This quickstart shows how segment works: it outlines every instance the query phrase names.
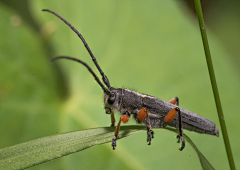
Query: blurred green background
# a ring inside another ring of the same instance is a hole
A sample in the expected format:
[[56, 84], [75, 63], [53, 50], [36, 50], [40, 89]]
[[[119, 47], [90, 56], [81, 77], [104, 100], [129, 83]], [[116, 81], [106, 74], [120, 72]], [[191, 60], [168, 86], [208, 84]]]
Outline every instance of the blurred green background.
[[[0, 149], [9, 146], [45, 136], [84, 129], [110, 126], [110, 116], [105, 114], [103, 107], [103, 94], [101, 89], [87, 70], [80, 64], [65, 60], [50, 63], [50, 59], [56, 56], [63, 55], [79, 58], [88, 63], [94, 70], [99, 75], [89, 55], [77, 35], [61, 21], [50, 13], [42, 12], [41, 9], [49, 9], [55, 11], [71, 23], [83, 35], [113, 87], [123, 87], [136, 90], [141, 93], [149, 94], [167, 101], [176, 96], [180, 97], [180, 106], [199, 114], [215, 122], [217, 127], [221, 131], [218, 119], [203, 49], [199, 28], [192, 1], [161, 0], [145, 1], [123, 1], [111, 0], [91, 1], [75, 0], [61, 1], [37, 0], [33, 1], [1, 0], [0, 5], [0, 126]], [[147, 145], [145, 132], [117, 141], [117, 150], [112, 150], [110, 143], [93, 147], [77, 153], [30, 168], [34, 170], [41, 169], [136, 169], [140, 170], [149, 169], [202, 169], [197, 155], [189, 143], [181, 153], [174, 133], [160, 129], [155, 131], [155, 137], [151, 146]], [[223, 1], [213, 2], [203, 1], [203, 7], [212, 58], [229, 136], [236, 167], [240, 168], [240, 145], [239, 124], [240, 116], [238, 106], [240, 94], [240, 50], [239, 45], [240, 41], [239, 2], [235, 1], [227, 3]], [[226, 153], [221, 133], [219, 138], [212, 136], [185, 131], [203, 154], [216, 169], [229, 169]], [[135, 124], [133, 119], [127, 124]], [[116, 120], [121, 116], [116, 113]]]

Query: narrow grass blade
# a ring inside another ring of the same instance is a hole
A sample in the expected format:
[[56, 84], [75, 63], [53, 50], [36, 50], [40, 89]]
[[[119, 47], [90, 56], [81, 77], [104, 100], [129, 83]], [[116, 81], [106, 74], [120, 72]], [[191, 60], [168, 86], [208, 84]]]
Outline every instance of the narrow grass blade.
[[[209, 162], [198, 149], [196, 146], [187, 135], [184, 134], [183, 136], [184, 136], [185, 141], [187, 141], [187, 145], [189, 143], [197, 153], [198, 156], [202, 167], [203, 169], [204, 170], [214, 170], [214, 168]], [[178, 130], [168, 127], [164, 128], [170, 131], [174, 132], [178, 134]]]
[[[109, 127], [104, 128], [100, 128], [84, 130], [75, 132], [71, 132], [63, 134], [55, 135], [41, 138], [23, 143], [15, 145], [10, 147], [4, 148], [0, 150], [0, 169], [8, 170], [19, 169], [24, 169], [54, 159], [73, 153], [83, 150], [92, 146], [101, 144], [111, 142], [114, 135], [115, 128]], [[133, 134], [146, 129], [144, 126], [122, 126], [119, 135], [119, 139]]]
[[[114, 134], [115, 128], [109, 127], [105, 127], [101, 128], [91, 129], [79, 131], [45, 137], [23, 143], [12, 146], [6, 148], [0, 149], [0, 169], [8, 170], [19, 169], [23, 169], [46, 162], [60, 157], [86, 149], [92, 146], [101, 144], [111, 142]], [[190, 138], [184, 135], [185, 140], [192, 146], [197, 153], [199, 157], [203, 170], [215, 170], [212, 166], [197, 148]], [[146, 130], [146, 126], [122, 126], [119, 135], [118, 139], [123, 138], [138, 132], [142, 130]], [[176, 133], [178, 133], [177, 129], [170, 128], [166, 128], [166, 129]]]
[[224, 141], [227, 154], [229, 163], [231, 170], [236, 170], [233, 157], [229, 140], [226, 126], [223, 113], [219, 95], [216, 81], [213, 66], [210, 51], [209, 47], [208, 42], [205, 25], [204, 22], [200, 0], [194, 0], [195, 4], [196, 12], [198, 17], [199, 25], [201, 33], [204, 48], [207, 64], [211, 82], [216, 105], [219, 119], [223, 136]]

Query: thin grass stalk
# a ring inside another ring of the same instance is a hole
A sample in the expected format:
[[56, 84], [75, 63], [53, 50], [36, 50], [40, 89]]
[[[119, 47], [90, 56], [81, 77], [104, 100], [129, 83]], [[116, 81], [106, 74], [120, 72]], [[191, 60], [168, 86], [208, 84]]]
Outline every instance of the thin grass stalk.
[[229, 163], [231, 170], [235, 170], [236, 169], [235, 166], [231, 149], [227, 131], [225, 122], [224, 118], [221, 104], [219, 95], [216, 81], [213, 67], [212, 62], [210, 51], [207, 38], [206, 30], [203, 17], [202, 11], [201, 4], [200, 0], [194, 0], [195, 4], [196, 11], [198, 18], [201, 34], [204, 48], [207, 64], [213, 91], [215, 101], [219, 119], [221, 127], [223, 137], [227, 154]]

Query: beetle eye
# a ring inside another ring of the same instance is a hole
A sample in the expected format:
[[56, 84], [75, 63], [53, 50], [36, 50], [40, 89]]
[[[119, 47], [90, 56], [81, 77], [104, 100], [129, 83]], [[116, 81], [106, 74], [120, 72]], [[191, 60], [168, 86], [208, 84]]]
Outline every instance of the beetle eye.
[[109, 104], [113, 104], [115, 100], [116, 96], [115, 93], [111, 93], [109, 99], [108, 97], [108, 102]]

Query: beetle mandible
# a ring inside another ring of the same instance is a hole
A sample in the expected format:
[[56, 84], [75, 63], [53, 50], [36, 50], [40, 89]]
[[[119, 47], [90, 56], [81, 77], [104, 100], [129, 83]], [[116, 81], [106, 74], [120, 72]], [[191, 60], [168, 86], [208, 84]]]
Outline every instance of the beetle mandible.
[[151, 128], [163, 128], [167, 126], [171, 126], [179, 129], [179, 133], [177, 136], [179, 143], [181, 139], [181, 146], [179, 149], [181, 152], [185, 146], [185, 141], [183, 137], [183, 128], [195, 132], [219, 136], [218, 130], [213, 122], [197, 114], [184, 109], [179, 107], [179, 99], [176, 97], [167, 102], [152, 96], [138, 93], [134, 91], [128, 89], [122, 88], [115, 88], [110, 86], [110, 83], [107, 77], [103, 72], [98, 64], [96, 59], [82, 35], [67, 21], [56, 13], [52, 11], [47, 9], [42, 10], [53, 14], [67, 24], [78, 36], [82, 41], [84, 45], [91, 57], [93, 61], [100, 73], [103, 81], [107, 88], [105, 87], [90, 67], [84, 62], [78, 59], [70, 57], [64, 56], [60, 56], [52, 59], [52, 61], [59, 59], [67, 59], [75, 61], [80, 63], [84, 65], [94, 77], [96, 81], [101, 87], [104, 93], [104, 105], [106, 114], [111, 114], [111, 126], [115, 126], [114, 110], [119, 111], [122, 115], [116, 127], [115, 134], [112, 140], [112, 146], [114, 150], [116, 146], [116, 142], [120, 127], [121, 122], [126, 123], [129, 119], [131, 115], [133, 115], [137, 123], [145, 123], [147, 130], [147, 141], [150, 146], [154, 134]]

